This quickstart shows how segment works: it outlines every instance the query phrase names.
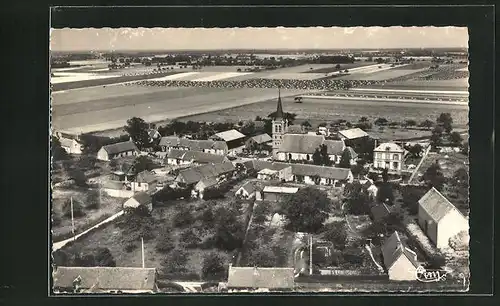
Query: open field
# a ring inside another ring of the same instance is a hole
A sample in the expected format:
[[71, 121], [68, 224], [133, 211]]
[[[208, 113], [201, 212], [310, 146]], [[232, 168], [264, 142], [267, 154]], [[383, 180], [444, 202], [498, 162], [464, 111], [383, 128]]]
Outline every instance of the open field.
[[351, 69], [359, 67], [369, 66], [375, 64], [373, 62], [369, 62], [360, 61], [352, 63], [338, 64], [340, 65], [340, 69], [335, 68], [337, 64], [325, 64], [326, 67], [317, 68], [313, 66], [313, 70], [305, 71], [308, 73], [329, 73], [347, 69]]
[[419, 70], [403, 69], [394, 70], [392, 69], [386, 69], [381, 71], [377, 71], [367, 74], [360, 74], [354, 73], [348, 76], [341, 77], [341, 79], [346, 80], [372, 80], [379, 81], [388, 80], [396, 78], [414, 73]]
[[[59, 95], [53, 95], [53, 125], [55, 129], [81, 133], [119, 128], [125, 125], [126, 120], [134, 116], [140, 117], [147, 121], [154, 122], [207, 112], [211, 112], [226, 108], [249, 104], [276, 98], [277, 94], [277, 89], [254, 89], [250, 88], [234, 89], [202, 88], [176, 88], [172, 87], [156, 88], [146, 87], [151, 91], [146, 93], [144, 88], [137, 86], [136, 93], [131, 89], [123, 89], [127, 94], [119, 94], [118, 88], [110, 87], [112, 92], [105, 98], [98, 98], [87, 101], [82, 101], [86, 95], [87, 91], [94, 92], [93, 88], [70, 91], [59, 100]], [[303, 94], [308, 92], [301, 90], [282, 90], [282, 96]], [[77, 96], [74, 103], [58, 102], [71, 100], [73, 95]], [[106, 92], [107, 88], [97, 91]]]
[[463, 79], [445, 80], [426, 80], [428, 81], [420, 80], [394, 81], [379, 84], [375, 85], [375, 84], [368, 86], [362, 88], [374, 88], [397, 89], [420, 90], [424, 89], [429, 90], [456, 91], [468, 91], [469, 84], [468, 83], [468, 78], [461, 78]]

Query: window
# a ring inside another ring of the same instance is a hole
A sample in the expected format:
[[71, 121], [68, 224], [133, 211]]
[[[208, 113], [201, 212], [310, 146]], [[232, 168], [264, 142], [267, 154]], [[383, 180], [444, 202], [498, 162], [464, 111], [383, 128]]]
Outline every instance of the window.
[[385, 162], [385, 168], [389, 169], [390, 167], [390, 163], [389, 162]]
[[399, 160], [399, 155], [398, 154], [394, 154], [393, 157], [394, 160]]
[[311, 160], [310, 159], [310, 157], [308, 153], [306, 157], [307, 161]]
[[397, 162], [393, 162], [393, 167], [394, 169], [398, 169], [399, 163]]
[[289, 160], [293, 159], [292, 158], [292, 154], [290, 152], [288, 155]]

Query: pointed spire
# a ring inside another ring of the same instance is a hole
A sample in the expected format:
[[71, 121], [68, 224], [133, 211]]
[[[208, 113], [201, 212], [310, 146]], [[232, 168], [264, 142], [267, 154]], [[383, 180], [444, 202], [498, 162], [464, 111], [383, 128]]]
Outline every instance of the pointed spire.
[[278, 98], [277, 105], [276, 118], [284, 118], [283, 108], [282, 105], [280, 93], [280, 87], [278, 87]]

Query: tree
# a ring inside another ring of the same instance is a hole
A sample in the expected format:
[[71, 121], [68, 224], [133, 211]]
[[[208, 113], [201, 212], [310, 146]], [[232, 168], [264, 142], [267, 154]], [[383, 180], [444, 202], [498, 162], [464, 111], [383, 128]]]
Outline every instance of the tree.
[[393, 205], [394, 199], [394, 194], [392, 186], [389, 182], [383, 182], [379, 188], [377, 194], [377, 202], [381, 203], [385, 203], [389, 205]]
[[423, 150], [423, 147], [419, 144], [415, 144], [415, 145], [410, 147], [408, 151], [409, 151], [410, 155], [411, 153], [413, 157], [419, 157]]
[[231, 251], [237, 248], [241, 247], [242, 242], [244, 233], [244, 227], [242, 223], [237, 219], [238, 212], [234, 209], [228, 207], [220, 206], [215, 209], [213, 213], [214, 217], [214, 223], [215, 235], [213, 236], [214, 242], [216, 247], [224, 250]]
[[416, 215], [418, 212], [418, 202], [427, 191], [427, 189], [425, 189], [419, 186], [412, 186], [408, 185], [401, 188], [402, 199], [403, 201], [402, 206], [406, 208], [411, 215]]
[[364, 123], [369, 121], [367, 117], [366, 116], [362, 116], [359, 121], [359, 122]]
[[191, 205], [188, 205], [184, 203], [182, 203], [176, 207], [178, 207], [178, 209], [173, 220], [174, 226], [178, 228], [185, 227], [190, 225], [194, 223], [195, 220], [192, 214], [192, 209]]
[[186, 265], [189, 258], [189, 254], [185, 250], [176, 248], [169, 252], [165, 258], [162, 263], [162, 270], [161, 270], [164, 274], [168, 274], [183, 273], [187, 272]]
[[53, 136], [52, 137], [51, 149], [52, 157], [54, 162], [61, 160], [67, 160], [69, 157], [68, 153], [62, 148], [59, 139]]
[[434, 126], [434, 122], [430, 120], [427, 119], [423, 121], [419, 124], [419, 127], [423, 127], [429, 129], [430, 129]]
[[164, 226], [161, 231], [161, 235], [159, 235], [159, 238], [155, 247], [158, 252], [163, 253], [167, 253], [174, 249], [175, 247], [174, 239], [173, 239], [171, 231], [167, 226]]
[[127, 124], [124, 128], [138, 148], [141, 150], [149, 146], [149, 137], [148, 130], [149, 126], [142, 118], [134, 117], [128, 120], [127, 119]]
[[405, 121], [405, 126], [410, 127], [416, 126], [417, 124], [418, 123], [414, 120], [410, 119]]
[[75, 265], [83, 267], [116, 267], [116, 263], [109, 249], [107, 248], [97, 247], [99, 248], [92, 249], [86, 252], [81, 253], [76, 255], [75, 260]]
[[339, 64], [338, 63], [335, 67], [336, 71], [337, 70], [341, 69], [341, 65]]
[[369, 213], [369, 205], [370, 201], [369, 196], [363, 189], [358, 180], [354, 182], [346, 185], [344, 189], [344, 203], [346, 206], [349, 213], [355, 215], [364, 215]]
[[452, 129], [453, 120], [450, 113], [441, 113], [439, 117], [437, 118], [436, 123], [441, 126], [443, 127], [447, 134], [451, 134], [449, 133], [453, 130]]
[[275, 267], [276, 265], [276, 259], [273, 253], [271, 248], [267, 245], [251, 250], [248, 256], [247, 262], [247, 266], [266, 267]]
[[100, 195], [98, 190], [89, 190], [86, 196], [86, 203], [87, 208], [94, 209], [99, 209], [101, 205], [101, 200]]
[[317, 233], [323, 227], [323, 223], [328, 217], [328, 213], [331, 208], [331, 202], [327, 195], [324, 191], [312, 187], [308, 187], [299, 190], [293, 197], [284, 198], [280, 203], [281, 210], [287, 220], [287, 228], [295, 232]]
[[217, 253], [213, 252], [211, 252], [204, 256], [202, 263], [202, 277], [205, 279], [209, 279], [221, 277], [224, 274], [225, 270], [222, 259]]
[[[79, 200], [75, 199], [72, 200], [73, 210], [73, 216], [74, 218], [78, 218], [82, 217], [86, 215], [83, 204]], [[71, 213], [72, 215], [71, 208], [71, 199], [68, 199], [63, 203], [62, 208], [63, 216], [69, 218], [71, 218]]]
[[86, 187], [87, 185], [87, 180], [85, 174], [82, 170], [78, 169], [69, 169], [68, 174], [70, 179], [74, 181], [76, 186], [81, 187]]
[[87, 155], [84, 155], [80, 156], [77, 162], [78, 167], [81, 169], [87, 169], [89, 170], [94, 168], [95, 166], [96, 161], [96, 157]]
[[463, 139], [459, 132], [454, 131], [449, 135], [449, 139], [452, 145], [456, 147], [457, 147], [461, 146]]
[[467, 169], [463, 167], [461, 167], [454, 172], [453, 179], [455, 180], [456, 184], [462, 187], [468, 187], [469, 175]]
[[312, 127], [311, 126], [311, 123], [310, 125], [309, 121], [305, 120], [307, 121], [302, 122], [301, 126], [308, 128]]
[[187, 248], [195, 248], [202, 242], [200, 236], [196, 234], [193, 228], [187, 228], [181, 233], [180, 238], [180, 242]]
[[339, 167], [342, 168], [346, 168], [346, 169], [351, 167], [351, 155], [350, 151], [346, 148], [342, 153], [341, 158], [339, 163]]
[[466, 141], [462, 144], [461, 149], [461, 153], [465, 155], [468, 155], [469, 153], [469, 146], [468, 141]]
[[[295, 119], [296, 118], [296, 114], [294, 113], [290, 113], [286, 112], [283, 114], [284, 118], [282, 118], [289, 121], [287, 122], [291, 125]], [[272, 118], [271, 119], [276, 117], [276, 111], [268, 115], [268, 118]]]
[[347, 242], [347, 238], [346, 225], [345, 221], [338, 221], [327, 224], [325, 227], [324, 234], [323, 238], [328, 241], [333, 243], [335, 248], [341, 250], [345, 249], [345, 247]]
[[267, 221], [267, 218], [271, 212], [271, 208], [269, 202], [259, 202], [254, 208], [253, 214], [252, 223], [257, 224], [265, 224], [263, 223]]
[[444, 186], [445, 180], [446, 180], [443, 173], [442, 174], [441, 168], [438, 162], [437, 161], [429, 167], [425, 172], [423, 176], [423, 180], [427, 183], [429, 187], [433, 187], [440, 191], [441, 191]]
[[153, 169], [154, 168], [154, 164], [150, 157], [146, 156], [139, 156], [134, 160], [134, 164], [133, 166], [134, 172], [136, 175], [144, 171], [149, 171]]
[[377, 118], [374, 122], [375, 125], [380, 126], [384, 126], [388, 124], [388, 120], [385, 118]]
[[433, 129], [430, 140], [432, 147], [434, 147], [434, 148], [440, 145], [441, 145], [442, 142], [443, 128], [439, 126], [437, 126]]

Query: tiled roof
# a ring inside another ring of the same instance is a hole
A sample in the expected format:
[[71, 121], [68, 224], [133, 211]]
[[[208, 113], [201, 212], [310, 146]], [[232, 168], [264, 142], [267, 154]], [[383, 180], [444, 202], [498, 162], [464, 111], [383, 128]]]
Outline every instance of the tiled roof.
[[243, 189], [249, 194], [250, 194], [254, 192], [255, 190], [256, 192], [256, 188], [254, 184], [255, 183], [253, 183], [249, 181], [250, 182], [246, 182], [243, 186], [239, 187]]
[[374, 151], [381, 152], [389, 151], [390, 152], [399, 152], [403, 153], [405, 151], [400, 146], [394, 143], [390, 142], [386, 143], [384, 143], [380, 144], [376, 149], [375, 147]]
[[138, 150], [135, 144], [131, 141], [125, 141], [127, 142], [122, 142], [108, 145], [101, 147], [109, 154], [115, 154], [132, 151], [138, 151]]
[[309, 176], [313, 176], [317, 175], [321, 178], [328, 178], [336, 180], [344, 180], [348, 178], [351, 169], [337, 168], [333, 167], [321, 166], [302, 164], [292, 164], [292, 171], [293, 175]]
[[254, 137], [250, 138], [258, 144], [266, 143], [272, 141], [272, 137], [267, 134], [260, 134], [262, 135], [252, 136]]
[[432, 219], [437, 223], [444, 217], [452, 210], [456, 210], [461, 214], [459, 210], [446, 198], [437, 190], [433, 187], [418, 201], [419, 205], [419, 209], [422, 209], [427, 212]]
[[297, 192], [298, 192], [299, 188], [297, 187], [288, 187], [270, 186], [265, 186], [263, 190], [263, 192], [268, 193], [276, 193], [293, 194]]
[[57, 267], [53, 274], [54, 288], [73, 288], [73, 283], [78, 277], [80, 281], [79, 287], [85, 289], [96, 287], [105, 290], [143, 290], [147, 291], [155, 289], [156, 276], [156, 272], [154, 268], [111, 267]]
[[223, 174], [236, 170], [234, 166], [231, 162], [223, 162], [225, 163], [203, 165], [203, 166], [194, 167], [182, 170], [179, 173], [178, 181], [183, 179], [185, 183], [189, 184], [196, 183], [205, 178], [216, 177]]
[[165, 137], [162, 137], [159, 144], [160, 146], [175, 147], [183, 147], [193, 151], [201, 151], [210, 149], [221, 150], [227, 150], [227, 145], [224, 141], [204, 140], [194, 140], [185, 138], [181, 138], [174, 136], [169, 136]]
[[183, 150], [171, 149], [166, 158], [171, 158], [186, 161], [191, 161], [201, 163], [221, 163], [228, 160], [225, 156], [207, 153], [199, 151], [191, 151]]
[[354, 150], [352, 147], [346, 147], [345, 150], [347, 150], [349, 152], [351, 160], [352, 159], [354, 159], [358, 157], [358, 155]]
[[230, 288], [257, 288], [280, 289], [292, 289], [294, 286], [294, 268], [268, 268], [246, 267], [229, 267], [228, 286]]
[[279, 171], [291, 166], [291, 164], [278, 162], [273, 162], [261, 160], [250, 160], [243, 162], [244, 166], [248, 169], [253, 169], [257, 171], [260, 171], [264, 169], [268, 169], [276, 171]]
[[368, 135], [366, 132], [359, 128], [354, 128], [352, 129], [342, 130], [338, 132], [341, 135], [347, 138], [348, 139], [353, 139], [360, 138], [368, 136]]
[[396, 230], [384, 243], [382, 246], [382, 253], [385, 267], [388, 271], [396, 261], [402, 256], [406, 256], [416, 269], [419, 265], [416, 257], [416, 253], [411, 250], [404, 245], [400, 238], [399, 234]]
[[176, 146], [179, 144], [180, 140], [180, 138], [175, 136], [167, 136], [161, 138], [159, 144], [161, 146]]
[[245, 136], [245, 135], [234, 129], [226, 131], [217, 133], [214, 136], [223, 140], [227, 142], [232, 141], [238, 139], [244, 138]]
[[137, 174], [136, 178], [136, 182], [141, 183], [151, 183], [158, 180], [157, 179], [156, 176], [151, 173], [152, 172], [145, 170], [147, 171], [143, 171]]
[[207, 177], [209, 178], [204, 178], [199, 181], [196, 185], [196, 188], [208, 188], [214, 186], [216, 186], [218, 183], [217, 179], [213, 177]]
[[346, 147], [344, 141], [340, 140], [325, 140], [323, 144], [327, 146], [327, 150], [328, 154], [333, 155], [341, 155], [343, 151]]
[[152, 199], [150, 195], [145, 192], [139, 192], [133, 195], [135, 196], [131, 197], [133, 198], [141, 205], [145, 205], [151, 203], [152, 201]]
[[325, 141], [324, 136], [318, 135], [296, 134], [283, 134], [283, 139], [278, 152], [302, 153], [307, 154], [313, 154], [318, 147]]

